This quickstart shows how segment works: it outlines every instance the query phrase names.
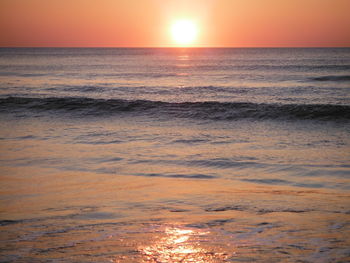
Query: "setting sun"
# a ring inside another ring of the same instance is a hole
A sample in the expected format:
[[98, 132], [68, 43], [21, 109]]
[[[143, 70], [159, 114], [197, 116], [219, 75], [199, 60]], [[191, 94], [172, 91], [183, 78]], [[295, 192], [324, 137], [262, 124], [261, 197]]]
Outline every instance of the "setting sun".
[[177, 45], [180, 45], [185, 46], [193, 44], [193, 43], [196, 39], [198, 32], [197, 26], [196, 25], [193, 21], [189, 20], [177, 20], [172, 26], [171, 31], [173, 40], [175, 41]]

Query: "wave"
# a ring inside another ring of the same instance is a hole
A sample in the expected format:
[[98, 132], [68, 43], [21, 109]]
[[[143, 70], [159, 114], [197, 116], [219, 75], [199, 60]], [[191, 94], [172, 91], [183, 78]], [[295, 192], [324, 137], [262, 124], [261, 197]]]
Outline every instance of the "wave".
[[348, 75], [335, 75], [331, 76], [322, 76], [313, 78], [312, 80], [317, 81], [350, 81], [350, 76]]
[[350, 120], [350, 106], [346, 105], [318, 104], [263, 104], [244, 102], [219, 102], [215, 101], [199, 102], [185, 102], [177, 103], [156, 101], [140, 100], [106, 99], [99, 99], [70, 97], [56, 98], [58, 97], [44, 98], [8, 97], [6, 98], [0, 98], [0, 113], [23, 112], [34, 111], [78, 114], [80, 116], [99, 116], [104, 115], [108, 116], [118, 114], [127, 114], [131, 113], [135, 114], [156, 116], [165, 115], [170, 115], [174, 117], [216, 120], [261, 119], [277, 119], [336, 120]]

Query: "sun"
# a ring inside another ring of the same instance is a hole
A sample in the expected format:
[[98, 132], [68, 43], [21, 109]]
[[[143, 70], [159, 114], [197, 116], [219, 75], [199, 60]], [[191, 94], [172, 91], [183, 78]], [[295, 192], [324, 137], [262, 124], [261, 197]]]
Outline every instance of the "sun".
[[175, 41], [177, 45], [186, 46], [193, 44], [196, 39], [198, 32], [197, 26], [196, 25], [193, 21], [189, 20], [178, 20], [173, 23], [171, 30], [173, 40]]

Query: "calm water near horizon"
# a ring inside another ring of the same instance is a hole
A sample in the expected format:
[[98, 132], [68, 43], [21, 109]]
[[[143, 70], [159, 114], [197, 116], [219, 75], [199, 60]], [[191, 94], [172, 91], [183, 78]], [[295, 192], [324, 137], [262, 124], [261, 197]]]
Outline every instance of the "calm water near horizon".
[[296, 262], [350, 262], [350, 48], [198, 48], [0, 48], [0, 262]]

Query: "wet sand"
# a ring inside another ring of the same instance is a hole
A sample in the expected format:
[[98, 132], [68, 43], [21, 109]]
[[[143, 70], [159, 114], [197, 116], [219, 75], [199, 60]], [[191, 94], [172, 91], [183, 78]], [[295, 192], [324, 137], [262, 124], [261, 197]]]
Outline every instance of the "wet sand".
[[[320, 190], [308, 190], [294, 187], [260, 186], [245, 183], [235, 184], [220, 180], [202, 180], [113, 176], [90, 173], [74, 172], [57, 173], [48, 169], [38, 169], [19, 168], [15, 170], [7, 169], [7, 183], [2, 185], [1, 192], [2, 197], [12, 196], [11, 200], [2, 204], [2, 217], [8, 219], [1, 221], [2, 255], [6, 260], [20, 262], [32, 261], [45, 263], [49, 260], [79, 262], [93, 261], [104, 262], [295, 262], [346, 262], [349, 258], [349, 204], [349, 194]], [[28, 177], [29, 172], [37, 175], [34, 183]], [[13, 198], [17, 193], [22, 193], [18, 198]]]

